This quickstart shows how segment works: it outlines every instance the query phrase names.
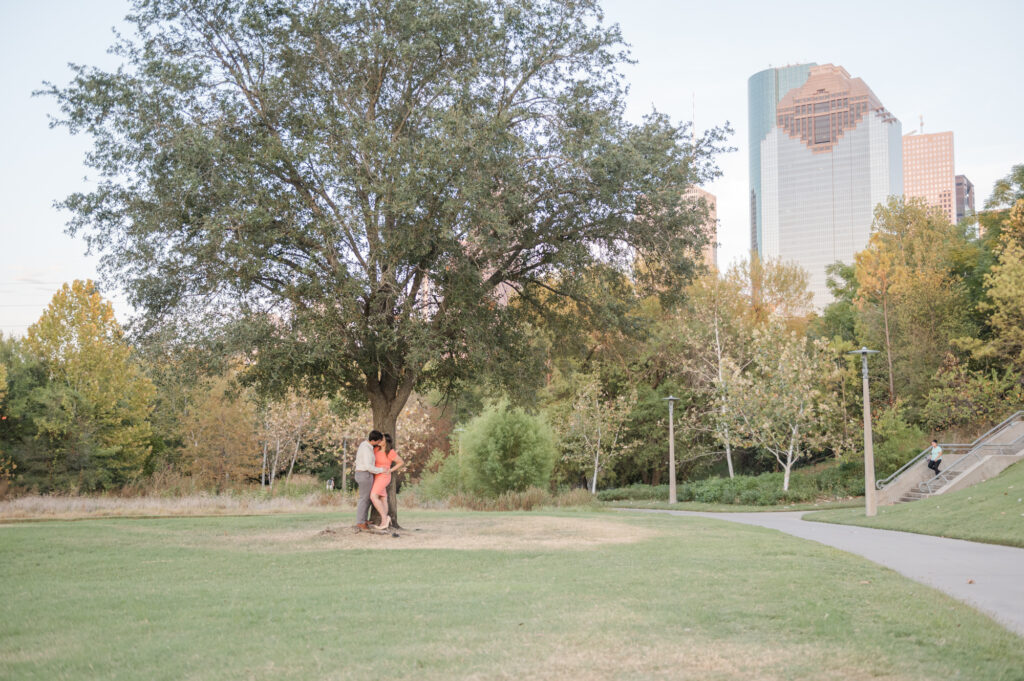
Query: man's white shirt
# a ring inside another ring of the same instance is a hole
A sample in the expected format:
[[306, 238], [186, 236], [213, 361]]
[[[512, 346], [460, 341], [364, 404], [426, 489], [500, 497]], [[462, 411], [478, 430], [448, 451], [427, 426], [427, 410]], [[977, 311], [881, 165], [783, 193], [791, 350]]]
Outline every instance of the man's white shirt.
[[365, 440], [358, 447], [355, 459], [355, 471], [367, 471], [376, 474], [382, 473], [389, 469], [375, 466], [375, 460], [373, 448], [369, 441]]

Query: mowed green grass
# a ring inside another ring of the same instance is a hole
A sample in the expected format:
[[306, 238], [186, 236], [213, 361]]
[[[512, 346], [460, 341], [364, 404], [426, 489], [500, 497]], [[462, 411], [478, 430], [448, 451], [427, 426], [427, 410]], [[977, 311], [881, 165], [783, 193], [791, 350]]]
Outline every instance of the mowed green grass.
[[966, 489], [913, 502], [879, 507], [877, 516], [871, 518], [865, 517], [863, 509], [828, 510], [805, 515], [803, 519], [904, 531], [1020, 547], [1024, 547], [1024, 462], [1020, 462], [1006, 469], [1001, 475]]
[[1023, 640], [969, 607], [858, 557], [768, 530], [697, 518], [619, 515], [602, 511], [517, 514], [422, 512], [403, 512], [403, 524], [419, 530], [398, 537], [349, 534], [347, 515], [334, 520], [335, 535], [320, 534], [330, 520], [322, 514], [245, 517], [89, 520], [0, 526], [0, 678], [7, 679], [566, 679], [837, 679], [1021, 679], [1024, 674]]

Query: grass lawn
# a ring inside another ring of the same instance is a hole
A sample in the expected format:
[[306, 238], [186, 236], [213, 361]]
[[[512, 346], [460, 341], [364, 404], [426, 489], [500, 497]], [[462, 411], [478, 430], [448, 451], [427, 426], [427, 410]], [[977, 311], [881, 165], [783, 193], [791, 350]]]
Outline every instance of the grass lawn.
[[862, 509], [829, 510], [805, 515], [803, 519], [913, 532], [990, 543], [1024, 547], [1024, 462], [1020, 462], [1005, 470], [1001, 475], [969, 488], [915, 502], [879, 507], [877, 516], [867, 519]]
[[0, 579], [5, 591], [0, 612], [0, 679], [445, 679], [917, 680], [934, 679], [1021, 680], [1024, 661], [1022, 640], [969, 607], [860, 558], [768, 530], [701, 519], [652, 515], [623, 516], [600, 511], [490, 514], [406, 510], [401, 517], [410, 530], [397, 537], [351, 533], [348, 514], [57, 521], [0, 525]]

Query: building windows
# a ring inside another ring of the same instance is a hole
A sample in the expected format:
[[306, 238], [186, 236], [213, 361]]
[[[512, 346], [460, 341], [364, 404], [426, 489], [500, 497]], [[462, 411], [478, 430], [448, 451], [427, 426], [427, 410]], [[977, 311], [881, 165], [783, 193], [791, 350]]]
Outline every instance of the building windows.
[[830, 116], [826, 115], [814, 117], [814, 143], [816, 144], [827, 143], [831, 141], [830, 128]]

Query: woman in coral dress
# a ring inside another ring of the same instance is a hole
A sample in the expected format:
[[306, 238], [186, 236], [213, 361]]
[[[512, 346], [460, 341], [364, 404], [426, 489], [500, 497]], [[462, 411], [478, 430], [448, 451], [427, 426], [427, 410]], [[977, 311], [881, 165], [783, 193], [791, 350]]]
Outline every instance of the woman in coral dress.
[[393, 437], [389, 434], [384, 434], [385, 443], [384, 447], [374, 446], [375, 467], [386, 468], [386, 471], [375, 475], [370, 495], [370, 501], [381, 517], [381, 522], [376, 529], [387, 529], [391, 522], [389, 511], [387, 495], [387, 488], [391, 480], [391, 473], [400, 469], [404, 465], [404, 461], [397, 453], [393, 447]]

